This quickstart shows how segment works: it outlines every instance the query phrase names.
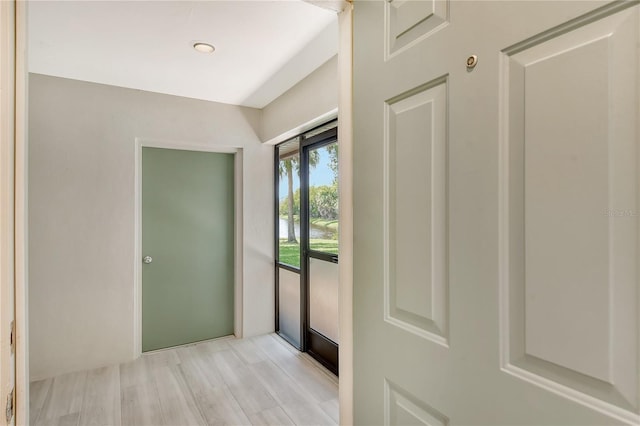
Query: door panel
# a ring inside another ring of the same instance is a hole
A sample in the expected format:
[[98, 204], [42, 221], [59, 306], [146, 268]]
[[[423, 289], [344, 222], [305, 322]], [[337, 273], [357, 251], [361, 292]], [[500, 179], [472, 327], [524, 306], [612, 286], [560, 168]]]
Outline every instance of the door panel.
[[300, 216], [300, 203], [301, 197], [300, 172], [301, 166], [300, 143], [302, 137], [298, 136], [277, 146], [275, 150], [275, 200], [276, 260], [275, 264], [276, 276], [276, 332], [297, 349], [304, 350], [304, 341], [306, 310], [304, 282], [301, 278], [301, 252], [300, 245], [302, 238]]
[[436, 31], [447, 24], [448, 20], [449, 6], [449, 0], [428, 0], [426, 1], [398, 1], [390, 2], [390, 7], [385, 9], [385, 25], [387, 25], [388, 29], [385, 39], [386, 43], [385, 55], [389, 57], [409, 47], [413, 44], [429, 36], [432, 32]]
[[[511, 208], [506, 210], [504, 236], [509, 239], [510, 249], [502, 262], [511, 274], [506, 291], [522, 297], [507, 300], [503, 309], [514, 312], [508, 322], [509, 332], [506, 336], [508, 363], [535, 373], [537, 381], [552, 380], [596, 398], [632, 410], [638, 410], [637, 307], [637, 193], [637, 140], [638, 58], [637, 49], [639, 18], [637, 8], [609, 14], [545, 41], [534, 39], [517, 48], [504, 51], [502, 85], [510, 93], [501, 110], [508, 136], [504, 140], [506, 152], [512, 152], [504, 178], [509, 187], [505, 199]], [[583, 63], [589, 63], [588, 71], [583, 69]]]
[[150, 148], [143, 148], [142, 161], [142, 208], [143, 256], [151, 256], [153, 262], [143, 265], [142, 309], [143, 313], [143, 351], [148, 351], [233, 334], [234, 284], [234, 154], [226, 154]]
[[300, 337], [302, 332], [301, 313], [300, 273], [291, 271], [277, 266], [278, 278], [278, 308], [278, 332], [293, 344], [296, 348], [301, 348], [301, 339]]
[[[444, 76], [392, 99], [385, 103], [385, 115], [388, 125], [384, 143], [384, 183], [383, 192], [385, 207], [384, 239], [385, 243], [384, 261], [387, 268], [384, 279], [385, 293], [385, 320], [419, 336], [447, 345], [448, 300], [447, 247], [447, 216], [446, 212], [447, 166], [446, 160], [447, 138], [447, 77]], [[427, 137], [416, 138], [416, 133]]]
[[335, 343], [339, 343], [338, 301], [339, 279], [338, 275], [339, 271], [336, 263], [326, 261], [311, 257], [309, 260], [309, 288], [310, 296], [309, 310], [310, 320], [309, 324], [310, 328], [318, 332]]
[[[609, 424], [640, 423], [638, 333], [638, 152], [640, 7], [637, 2], [405, 1], [355, 1], [354, 26], [354, 412], [358, 424]], [[403, 8], [416, 11], [411, 20], [399, 16]], [[477, 66], [466, 67], [469, 56], [477, 54]]]

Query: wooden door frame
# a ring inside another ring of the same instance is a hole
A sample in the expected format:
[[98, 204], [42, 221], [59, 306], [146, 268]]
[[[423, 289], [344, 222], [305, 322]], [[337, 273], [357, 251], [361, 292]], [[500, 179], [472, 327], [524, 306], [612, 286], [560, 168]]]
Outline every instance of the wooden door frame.
[[[14, 412], [13, 423], [18, 424], [28, 424], [29, 390], [27, 320], [27, 262], [26, 258], [27, 238], [27, 112], [26, 21], [26, 2], [6, 1], [1, 4], [2, 9], [0, 27], [0, 62], [2, 69], [3, 89], [0, 93], [0, 100], [3, 112], [8, 115], [6, 124], [10, 125], [2, 130], [7, 132], [0, 139], [0, 160], [4, 178], [0, 190], [0, 220], [3, 230], [0, 234], [0, 243], [4, 249], [0, 251], [0, 261], [2, 265], [1, 284], [3, 294], [9, 291], [14, 294], [12, 300], [3, 300], [0, 312], [13, 305], [12, 319], [15, 325], [15, 332], [13, 337], [15, 366], [14, 375]], [[9, 342], [3, 340], [8, 334], [9, 323], [5, 324], [5, 316], [3, 312], [3, 338], [1, 342], [4, 348]], [[1, 406], [5, 408], [6, 396], [2, 391]]]
[[135, 143], [135, 204], [134, 208], [135, 218], [134, 233], [135, 237], [134, 258], [134, 283], [133, 300], [134, 304], [133, 351], [134, 360], [142, 355], [142, 222], [142, 148], [145, 147], [202, 152], [234, 154], [234, 277], [234, 335], [240, 339], [243, 334], [243, 178], [243, 148], [215, 146], [184, 142], [155, 140], [154, 139], [136, 138]]
[[[13, 327], [15, 323], [15, 292], [16, 288], [15, 271], [15, 207], [15, 170], [16, 166], [15, 155], [16, 147], [15, 116], [15, 76], [16, 47], [15, 40], [15, 2], [1, 2], [0, 7], [0, 47], [3, 53], [0, 63], [0, 140], [0, 402], [2, 409], [0, 424], [15, 424], [16, 358]], [[10, 402], [13, 406], [11, 410], [11, 416], [5, 421], [5, 408]]]
[[339, 30], [338, 49], [338, 85], [339, 89], [338, 106], [338, 137], [340, 148], [338, 153], [339, 159], [339, 190], [340, 210], [339, 214], [340, 228], [339, 250], [340, 254], [339, 273], [340, 284], [339, 289], [339, 326], [340, 334], [339, 357], [339, 408], [339, 420], [341, 425], [353, 425], [353, 120], [353, 92], [352, 88], [353, 66], [353, 4], [347, 3], [338, 15]]
[[16, 330], [16, 406], [15, 411], [17, 425], [30, 424], [29, 415], [29, 378], [28, 325], [28, 193], [28, 82], [27, 55], [27, 2], [21, 1], [16, 1], [15, 29], [16, 39], [16, 58], [15, 67], [16, 71], [15, 96], [15, 201], [15, 298]]

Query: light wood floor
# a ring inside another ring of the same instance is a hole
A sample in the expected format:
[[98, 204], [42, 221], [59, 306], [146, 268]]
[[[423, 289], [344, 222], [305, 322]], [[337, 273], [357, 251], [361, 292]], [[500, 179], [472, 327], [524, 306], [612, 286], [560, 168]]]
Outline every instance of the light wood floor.
[[119, 365], [69, 374], [31, 383], [30, 398], [31, 425], [249, 425], [336, 425], [338, 421], [338, 385], [337, 378], [312, 361], [309, 357], [296, 351], [275, 334], [245, 339], [227, 338], [146, 354], [136, 361]]

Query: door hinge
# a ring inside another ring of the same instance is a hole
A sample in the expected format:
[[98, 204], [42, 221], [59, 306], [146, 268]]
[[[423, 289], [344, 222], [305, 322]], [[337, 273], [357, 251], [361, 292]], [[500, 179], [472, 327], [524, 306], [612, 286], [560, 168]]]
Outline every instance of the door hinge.
[[13, 388], [7, 397], [6, 410], [6, 423], [10, 423], [13, 417], [14, 413], [14, 390]]
[[16, 353], [15, 352], [15, 338], [16, 340], [15, 331], [15, 321], [11, 321], [10, 326], [10, 349], [12, 354]]

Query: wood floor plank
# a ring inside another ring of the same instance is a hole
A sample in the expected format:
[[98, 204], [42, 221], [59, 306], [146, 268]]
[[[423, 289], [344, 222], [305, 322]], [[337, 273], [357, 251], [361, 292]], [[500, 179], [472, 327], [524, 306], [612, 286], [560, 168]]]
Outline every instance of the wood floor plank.
[[314, 397], [315, 401], [319, 403], [325, 402], [337, 397], [338, 389], [337, 378], [327, 371], [307, 359], [306, 356], [297, 351], [282, 339], [274, 334], [270, 334], [252, 338], [252, 341], [264, 351], [270, 359], [296, 383]]
[[301, 426], [313, 425], [316, 426], [324, 425], [331, 426], [338, 424], [330, 417], [316, 404], [288, 404], [283, 406], [283, 409], [287, 415], [291, 418], [296, 425]]
[[297, 350], [276, 335], [268, 335], [256, 336], [252, 338], [252, 341], [266, 353], [269, 358], [275, 361], [279, 359], [279, 361], [295, 357], [300, 353]]
[[35, 422], [40, 414], [43, 407], [48, 394], [50, 390], [53, 379], [46, 379], [44, 380], [35, 381], [30, 383], [29, 414], [30, 418]]
[[201, 342], [193, 346], [197, 353], [205, 354], [211, 354], [219, 351], [226, 350], [230, 349], [229, 342], [235, 339], [233, 336], [207, 341]]
[[321, 373], [324, 377], [328, 379], [331, 384], [337, 388], [339, 383], [338, 376], [328, 370], [319, 362], [307, 353], [299, 353], [299, 357], [314, 367], [315, 371]]
[[159, 397], [155, 381], [148, 380], [134, 385], [122, 388], [121, 393], [121, 411], [122, 425], [143, 425], [152, 426], [165, 424], [161, 410]]
[[312, 396], [303, 388], [297, 384], [278, 367], [271, 361], [265, 361], [248, 366], [261, 381], [280, 405], [291, 404], [303, 404], [315, 402]]
[[279, 405], [273, 397], [262, 384], [259, 379], [238, 357], [233, 351], [221, 351], [213, 355], [214, 360], [232, 394], [247, 415], [252, 414]]
[[309, 392], [315, 398], [316, 402], [324, 402], [334, 398], [337, 392], [337, 385], [324, 373], [319, 371], [318, 368], [300, 356], [284, 356], [275, 354], [272, 358], [273, 362], [281, 368], [291, 379]]
[[290, 419], [281, 407], [275, 407], [270, 409], [264, 410], [260, 412], [252, 414], [250, 417], [251, 424], [257, 426], [269, 426], [278, 425], [287, 426], [294, 425], [293, 421]]
[[194, 351], [194, 348], [198, 345], [190, 345], [188, 346], [178, 347], [174, 349], [178, 357], [180, 363], [191, 361], [197, 358], [199, 354]]
[[247, 364], [251, 364], [260, 362], [268, 359], [267, 355], [263, 351], [263, 350], [252, 341], [248, 339], [238, 339], [229, 342], [230, 346], [243, 361]]
[[334, 425], [338, 423], [338, 391], [337, 380], [273, 334], [242, 340], [227, 338], [144, 354], [137, 360], [106, 368], [67, 374], [54, 378], [31, 383], [30, 404], [31, 421], [34, 426], [137, 425], [159, 426], [164, 425], [290, 425], [297, 424]]
[[58, 417], [58, 418], [47, 421], [46, 426], [78, 426], [80, 425], [79, 421], [80, 415], [79, 411], [75, 413], [73, 413]]
[[337, 423], [339, 423], [339, 401], [337, 397], [328, 401], [319, 404], [320, 408], [330, 417]]
[[180, 360], [175, 349], [165, 349], [157, 351], [153, 352], [145, 353], [142, 356], [149, 369], [153, 370], [164, 367], [169, 366], [174, 366], [180, 363]]
[[190, 359], [192, 360], [180, 364], [180, 368], [187, 383], [192, 389], [196, 389], [205, 385], [212, 388], [225, 387], [227, 386], [212, 356], [208, 355]]
[[228, 387], [217, 367], [213, 358], [208, 352], [204, 355], [196, 356], [190, 356], [188, 361], [182, 363], [179, 367], [187, 385], [191, 391], [198, 407], [208, 425], [248, 425], [250, 422]]
[[201, 414], [198, 409], [191, 392], [186, 384], [182, 375], [177, 365], [160, 367], [154, 370], [153, 374], [156, 382], [164, 424], [169, 425], [202, 425], [206, 424]]
[[82, 408], [80, 414], [80, 424], [84, 426], [120, 426], [121, 422], [121, 415], [120, 374], [120, 370], [118, 366], [113, 366], [92, 370], [88, 372], [86, 382]]
[[149, 381], [151, 376], [151, 369], [145, 356], [142, 356], [137, 359], [129, 362], [120, 364], [119, 368], [120, 370], [120, 379], [121, 387], [124, 388], [143, 383]]
[[226, 384], [240, 380], [241, 373], [248, 370], [248, 368], [237, 356], [230, 348], [229, 350], [221, 351], [211, 355], [211, 357], [218, 370], [221, 374]]
[[86, 371], [70, 373], [59, 376], [53, 379], [50, 390], [44, 404], [36, 423], [41, 424], [47, 424], [55, 422], [61, 417], [74, 413], [79, 413], [82, 407], [87, 375]]
[[251, 425], [250, 421], [231, 392], [228, 387], [207, 388], [204, 386], [193, 390], [195, 400], [197, 405], [206, 421], [207, 425]]

